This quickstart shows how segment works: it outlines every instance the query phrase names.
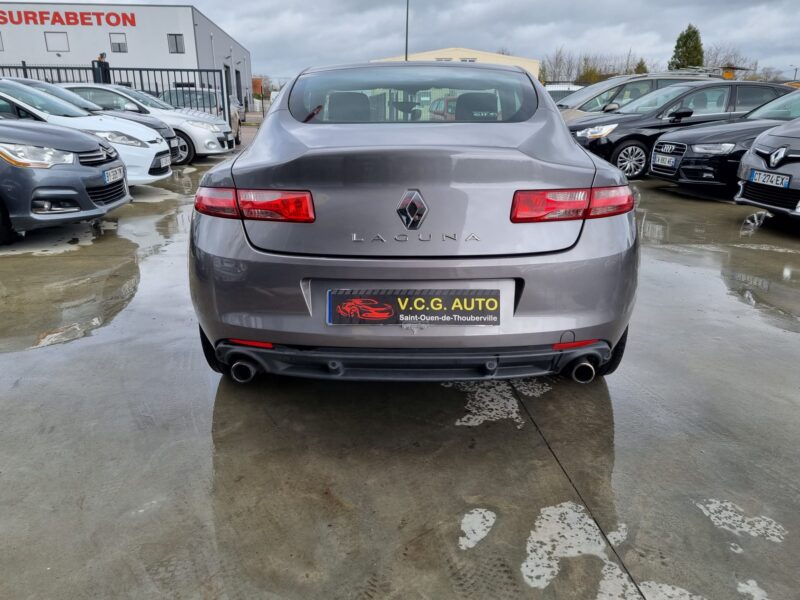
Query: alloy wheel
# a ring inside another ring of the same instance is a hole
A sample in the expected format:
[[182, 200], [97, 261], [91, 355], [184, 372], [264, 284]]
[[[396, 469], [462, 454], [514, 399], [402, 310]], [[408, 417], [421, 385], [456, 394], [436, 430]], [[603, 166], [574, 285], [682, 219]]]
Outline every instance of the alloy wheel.
[[616, 166], [624, 172], [626, 176], [631, 177], [638, 175], [644, 170], [646, 164], [647, 158], [645, 151], [638, 146], [628, 146], [621, 151], [617, 157]]
[[176, 164], [184, 164], [189, 154], [189, 150], [187, 142], [179, 136], [178, 139], [178, 155], [174, 162]]

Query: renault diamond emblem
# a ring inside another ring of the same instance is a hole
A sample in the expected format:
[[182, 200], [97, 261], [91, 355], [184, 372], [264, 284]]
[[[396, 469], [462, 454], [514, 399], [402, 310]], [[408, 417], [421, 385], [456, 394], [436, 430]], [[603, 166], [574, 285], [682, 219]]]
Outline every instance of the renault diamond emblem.
[[769, 160], [769, 164], [771, 168], [775, 168], [778, 166], [785, 156], [787, 151], [787, 147], [781, 147], [776, 150], [770, 155]]
[[419, 229], [427, 214], [428, 208], [418, 190], [407, 190], [400, 202], [397, 208], [397, 212], [403, 222], [404, 226], [409, 230], [415, 230]]

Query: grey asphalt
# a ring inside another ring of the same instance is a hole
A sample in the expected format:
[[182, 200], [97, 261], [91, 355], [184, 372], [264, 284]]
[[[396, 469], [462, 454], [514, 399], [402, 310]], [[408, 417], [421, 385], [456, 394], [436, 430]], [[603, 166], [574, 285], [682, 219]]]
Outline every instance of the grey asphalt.
[[220, 379], [203, 362], [187, 288], [186, 255], [192, 191], [209, 162], [177, 173], [160, 187], [139, 187], [133, 202], [94, 228], [85, 224], [32, 233], [21, 244], [0, 249], [0, 598], [520, 598], [694, 600], [793, 600], [800, 595], [800, 232], [763, 225], [753, 209], [681, 195], [653, 180], [637, 184], [643, 250], [639, 295], [625, 360], [617, 373], [585, 387], [557, 378], [479, 384], [356, 384], [263, 379], [245, 388]]

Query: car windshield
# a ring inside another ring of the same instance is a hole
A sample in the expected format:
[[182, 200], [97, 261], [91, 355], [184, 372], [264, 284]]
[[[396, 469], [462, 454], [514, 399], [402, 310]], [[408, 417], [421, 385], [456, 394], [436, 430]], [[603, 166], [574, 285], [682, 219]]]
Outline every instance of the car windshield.
[[581, 105], [587, 101], [602, 93], [608, 89], [615, 87], [626, 80], [625, 78], [616, 77], [599, 82], [588, 86], [574, 92], [565, 97], [558, 102], [558, 106], [562, 108], [573, 108]]
[[50, 83], [37, 81], [23, 84], [56, 97], [64, 101], [74, 105], [82, 109], [90, 112], [103, 110], [101, 107], [94, 103], [69, 90]]
[[626, 114], [643, 114], [648, 113], [662, 109], [673, 100], [690, 89], [688, 86], [677, 85], [673, 85], [647, 94], [627, 104], [616, 112]]
[[[535, 90], [529, 78], [521, 72], [469, 67], [445, 66], [393, 66], [342, 69], [310, 73], [299, 77], [290, 91], [289, 110], [298, 121], [309, 123], [394, 123], [417, 122], [517, 122], [529, 119], [535, 112], [537, 105]], [[438, 109], [446, 104], [452, 104], [454, 110]]]
[[745, 118], [750, 119], [766, 119], [783, 120], [787, 121], [800, 118], [800, 91], [796, 91], [776, 99], [765, 104], [749, 113]]
[[72, 104], [47, 93], [16, 83], [8, 81], [0, 81], [0, 91], [17, 100], [22, 103], [42, 112], [53, 116], [72, 117], [81, 117], [88, 116], [89, 113]]
[[125, 87], [116, 87], [119, 91], [130, 96], [140, 103], [150, 108], [154, 108], [164, 110], [174, 110], [175, 107], [159, 100], [151, 95], [141, 91]]

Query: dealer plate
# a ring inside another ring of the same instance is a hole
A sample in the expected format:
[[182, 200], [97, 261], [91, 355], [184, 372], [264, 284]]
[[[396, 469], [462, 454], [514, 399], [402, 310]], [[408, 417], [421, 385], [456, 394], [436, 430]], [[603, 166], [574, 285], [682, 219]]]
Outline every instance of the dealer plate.
[[416, 324], [443, 325], [481, 325], [500, 326], [500, 291], [496, 289], [490, 290], [467, 290], [449, 289], [415, 290], [409, 289], [387, 290], [364, 289], [360, 290], [334, 289], [328, 291], [328, 308], [327, 323], [331, 325], [393, 325]]
[[782, 188], [788, 188], [791, 180], [791, 176], [767, 172], [751, 169], [749, 181], [765, 185]]
[[108, 170], [104, 172], [104, 180], [106, 184], [114, 183], [124, 178], [124, 167], [120, 166]]
[[676, 157], [668, 156], [660, 154], [653, 154], [652, 160], [652, 164], [655, 165], [670, 167], [674, 167], [676, 163]]

